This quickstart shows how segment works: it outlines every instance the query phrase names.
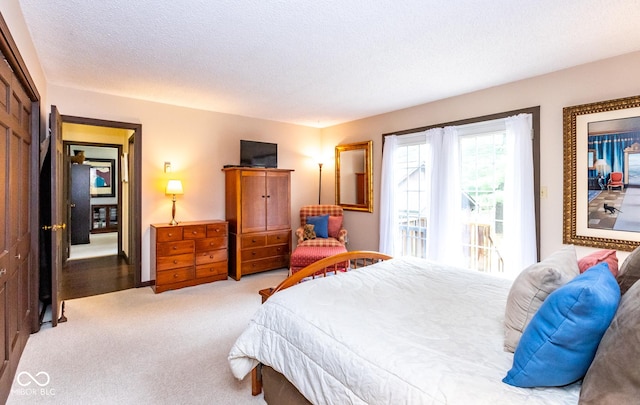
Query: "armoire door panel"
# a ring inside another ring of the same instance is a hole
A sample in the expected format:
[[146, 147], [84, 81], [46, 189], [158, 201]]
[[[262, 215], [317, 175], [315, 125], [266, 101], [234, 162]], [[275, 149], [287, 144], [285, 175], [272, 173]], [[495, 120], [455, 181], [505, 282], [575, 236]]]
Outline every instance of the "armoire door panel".
[[242, 233], [264, 231], [266, 228], [266, 207], [265, 202], [267, 197], [267, 193], [265, 181], [266, 177], [264, 172], [256, 172], [242, 171], [241, 203], [242, 207], [241, 212], [241, 229]]
[[291, 213], [290, 204], [290, 173], [270, 172], [267, 176], [267, 194], [266, 209], [267, 215], [266, 219], [267, 223], [266, 230], [273, 230], [286, 229], [290, 228], [290, 217]]

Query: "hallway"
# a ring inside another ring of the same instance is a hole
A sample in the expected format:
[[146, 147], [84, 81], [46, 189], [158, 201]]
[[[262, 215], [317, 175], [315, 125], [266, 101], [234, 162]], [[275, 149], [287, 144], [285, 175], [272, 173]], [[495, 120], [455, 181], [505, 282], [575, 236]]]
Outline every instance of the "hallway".
[[66, 300], [118, 291], [128, 289], [134, 287], [134, 279], [133, 266], [128, 265], [124, 258], [115, 255], [84, 259], [69, 260], [62, 270], [61, 290], [60, 292], [62, 300]]

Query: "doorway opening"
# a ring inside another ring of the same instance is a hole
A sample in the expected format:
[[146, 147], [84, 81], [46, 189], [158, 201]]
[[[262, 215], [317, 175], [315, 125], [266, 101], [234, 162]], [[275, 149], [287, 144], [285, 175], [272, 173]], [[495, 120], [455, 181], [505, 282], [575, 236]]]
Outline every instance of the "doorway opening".
[[133, 160], [136, 135], [140, 135], [140, 125], [66, 116], [62, 115], [62, 137], [65, 155], [63, 197], [68, 225], [62, 241], [63, 264], [60, 276], [59, 292], [61, 300], [71, 299], [118, 291], [140, 286], [140, 241], [136, 215], [139, 209], [139, 194], [134, 186], [138, 167]]

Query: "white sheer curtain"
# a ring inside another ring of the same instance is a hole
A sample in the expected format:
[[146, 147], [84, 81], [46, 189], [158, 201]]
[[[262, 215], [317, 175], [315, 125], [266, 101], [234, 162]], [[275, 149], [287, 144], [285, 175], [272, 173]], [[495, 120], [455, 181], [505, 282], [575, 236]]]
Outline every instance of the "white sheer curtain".
[[537, 256], [535, 213], [534, 178], [532, 135], [532, 114], [520, 114], [505, 119], [507, 152], [504, 194], [504, 240], [502, 249], [504, 253], [505, 267], [505, 273], [517, 274], [528, 265], [536, 262]]
[[[503, 198], [504, 235], [500, 250], [505, 262], [505, 276], [514, 275], [537, 260], [534, 183], [533, 170], [532, 114], [520, 114], [500, 121], [498, 126], [506, 132], [505, 180]], [[424, 136], [424, 142], [430, 145], [431, 154], [430, 159], [431, 172], [426, 174], [431, 184], [424, 186], [428, 190], [429, 200], [427, 224], [427, 258], [442, 263], [458, 266], [464, 266], [462, 210], [462, 192], [461, 188], [459, 138], [462, 127], [432, 128], [415, 136]], [[383, 155], [381, 182], [379, 251], [396, 256], [401, 250], [401, 245], [395, 201], [397, 181], [394, 177], [394, 153], [403, 140], [394, 135], [386, 137]]]
[[439, 236], [437, 230], [445, 226], [445, 219], [439, 214], [440, 200], [440, 195], [439, 191], [444, 189], [446, 185], [441, 172], [440, 167], [445, 164], [445, 158], [442, 154], [442, 141], [444, 132], [444, 128], [434, 128], [426, 131], [426, 142], [430, 144], [431, 148], [431, 166], [430, 181], [431, 181], [429, 194], [430, 198], [429, 211], [427, 222], [427, 258], [434, 260], [438, 257], [440, 249], [444, 246], [444, 242]]
[[459, 145], [457, 132], [454, 126], [453, 127], [435, 128], [427, 131], [428, 142], [431, 144], [432, 158], [431, 185], [429, 219], [427, 223], [428, 233], [428, 258], [438, 262], [454, 265], [460, 265], [462, 256], [461, 224], [460, 219], [461, 195], [459, 172]]
[[395, 188], [397, 183], [394, 176], [395, 168], [394, 156], [397, 146], [397, 135], [390, 135], [385, 138], [383, 153], [381, 179], [380, 206], [380, 229], [379, 252], [394, 256], [398, 237], [398, 218], [395, 206]]

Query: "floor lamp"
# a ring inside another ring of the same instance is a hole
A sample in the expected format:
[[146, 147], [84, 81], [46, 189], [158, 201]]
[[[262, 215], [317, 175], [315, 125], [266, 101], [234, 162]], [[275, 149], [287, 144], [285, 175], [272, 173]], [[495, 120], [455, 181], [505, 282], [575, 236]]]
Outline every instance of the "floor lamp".
[[319, 184], [318, 201], [318, 205], [320, 205], [321, 199], [321, 185], [322, 173], [322, 169], [323, 163], [318, 162], [319, 168]]

